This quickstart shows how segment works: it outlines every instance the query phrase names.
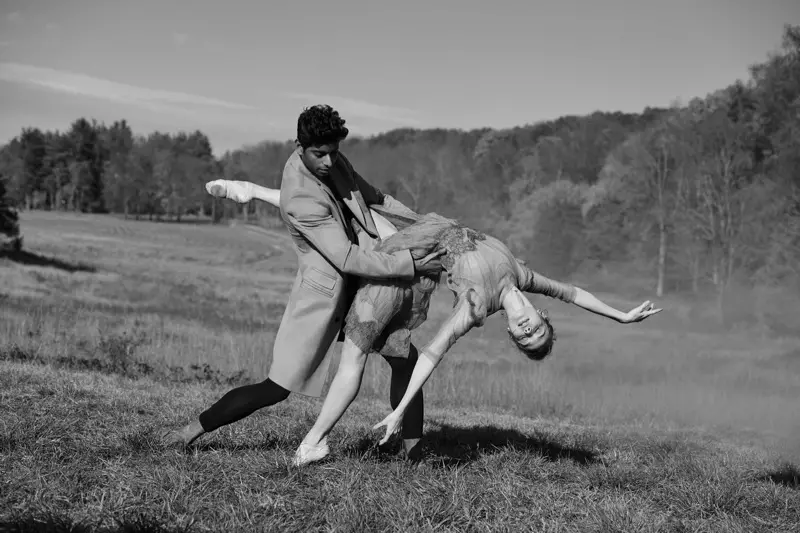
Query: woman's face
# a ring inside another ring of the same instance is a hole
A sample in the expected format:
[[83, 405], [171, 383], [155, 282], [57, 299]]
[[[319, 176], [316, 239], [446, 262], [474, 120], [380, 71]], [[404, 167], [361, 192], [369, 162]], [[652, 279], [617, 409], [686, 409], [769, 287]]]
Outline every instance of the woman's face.
[[526, 349], [532, 349], [537, 347], [546, 341], [549, 330], [538, 310], [531, 305], [527, 305], [516, 311], [508, 314], [508, 330], [517, 344]]

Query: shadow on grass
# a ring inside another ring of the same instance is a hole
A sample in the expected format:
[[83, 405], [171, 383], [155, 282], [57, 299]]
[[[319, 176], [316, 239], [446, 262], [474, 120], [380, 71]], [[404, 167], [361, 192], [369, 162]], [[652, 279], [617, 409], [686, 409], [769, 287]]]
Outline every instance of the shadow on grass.
[[[527, 435], [515, 430], [490, 426], [457, 427], [445, 424], [425, 433], [422, 442], [424, 459], [431, 464], [439, 464], [445, 467], [456, 467], [474, 462], [482, 456], [491, 455], [500, 451], [509, 450], [540, 456], [551, 462], [566, 460], [582, 465], [600, 462], [599, 453], [591, 449], [564, 445], [546, 436], [536, 435]], [[384, 447], [377, 447], [375, 436], [363, 438], [346, 450], [344, 454], [380, 462], [396, 461], [400, 453], [400, 445], [397, 441]]]
[[0, 258], [6, 258], [16, 263], [27, 266], [48, 267], [57, 269], [72, 273], [77, 272], [88, 272], [93, 273], [97, 271], [95, 267], [82, 263], [72, 263], [55, 258], [46, 257], [29, 251], [21, 250], [23, 251], [11, 251], [0, 254]]
[[432, 453], [445, 459], [445, 463], [454, 466], [474, 461], [482, 455], [492, 454], [504, 450], [513, 450], [524, 453], [539, 455], [549, 461], [569, 460], [582, 465], [594, 463], [599, 461], [597, 452], [588, 449], [564, 445], [546, 436], [540, 435], [527, 435], [515, 430], [486, 425], [463, 428], [445, 424], [425, 434], [426, 446]]
[[761, 481], [770, 481], [776, 484], [780, 484], [792, 489], [800, 490], [800, 469], [798, 466], [791, 464], [787, 464], [774, 471], [765, 474], [758, 479]]
[[71, 518], [53, 513], [32, 513], [27, 515], [18, 515], [9, 520], [0, 520], [0, 532], [19, 533], [38, 532], [59, 533], [81, 533], [98, 532], [109, 533], [124, 532], [128, 533], [137, 532], [159, 533], [195, 531], [191, 526], [181, 527], [165, 527], [166, 517], [153, 517], [143, 514], [138, 515], [134, 514], [118, 517], [112, 517], [114, 525], [100, 528], [99, 524], [88, 521], [75, 521]]

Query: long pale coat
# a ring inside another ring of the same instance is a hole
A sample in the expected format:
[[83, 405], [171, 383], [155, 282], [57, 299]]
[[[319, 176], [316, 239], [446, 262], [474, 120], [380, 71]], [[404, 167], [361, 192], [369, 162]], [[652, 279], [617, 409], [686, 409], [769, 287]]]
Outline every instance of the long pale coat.
[[[273, 359], [269, 376], [277, 384], [291, 391], [314, 397], [320, 397], [330, 364], [329, 349], [340, 332], [357, 285], [357, 278], [396, 278], [413, 279], [415, 272], [411, 253], [407, 250], [391, 254], [372, 252], [371, 242], [378, 234], [368, 205], [380, 204], [385, 212], [402, 214], [411, 211], [401, 203], [368, 184], [353, 168], [344, 155], [340, 154], [325, 183], [310, 173], [303, 163], [298, 149], [289, 158], [284, 168], [281, 187], [280, 212], [292, 238], [298, 256], [299, 268], [273, 347]], [[352, 216], [366, 230], [357, 234], [348, 222]], [[337, 196], [342, 200], [351, 213], [345, 212], [336, 200]], [[357, 246], [360, 238], [363, 246]], [[326, 183], [332, 184], [333, 191]]]

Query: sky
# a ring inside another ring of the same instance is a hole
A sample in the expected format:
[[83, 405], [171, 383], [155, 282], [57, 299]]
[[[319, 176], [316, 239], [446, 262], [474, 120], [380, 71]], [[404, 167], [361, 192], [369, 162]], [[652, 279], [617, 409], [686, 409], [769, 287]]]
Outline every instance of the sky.
[[353, 134], [366, 136], [400, 127], [503, 128], [598, 110], [640, 112], [647, 106], [664, 106], [707, 94], [748, 76], [748, 68], [779, 49], [784, 23], [800, 24], [799, 0], [479, 0], [339, 0], [333, 1], [199, 0], [1, 0], [0, 5], [0, 143], [5, 143], [26, 127], [64, 131], [80, 116], [108, 123], [125, 118], [137, 134], [201, 130], [209, 136], [216, 154], [260, 141], [294, 139], [297, 116], [308, 104], [327, 103], [338, 109]]

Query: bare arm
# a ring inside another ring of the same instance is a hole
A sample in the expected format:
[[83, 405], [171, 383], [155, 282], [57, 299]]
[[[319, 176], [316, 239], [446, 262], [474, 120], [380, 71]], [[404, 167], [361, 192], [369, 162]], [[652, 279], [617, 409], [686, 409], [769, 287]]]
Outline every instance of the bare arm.
[[583, 289], [567, 283], [555, 281], [535, 272], [519, 262], [519, 278], [520, 290], [528, 292], [541, 294], [573, 304], [595, 314], [623, 323], [638, 322], [661, 311], [661, 309], [654, 309], [653, 305], [649, 300], [627, 313], [616, 309], [603, 302], [591, 293]]
[[395, 278], [412, 279], [416, 273], [414, 263], [410, 250], [404, 250], [393, 253], [382, 253], [364, 249], [350, 242], [345, 231], [333, 216], [329, 206], [320, 200], [305, 192], [299, 191], [285, 202], [284, 210], [289, 222], [300, 233], [329, 261], [339, 270], [344, 273], [372, 279]]
[[475, 314], [476, 304], [473, 299], [475, 295], [474, 291], [469, 291], [460, 301], [458, 306], [445, 323], [441, 326], [433, 340], [422, 350], [419, 358], [414, 368], [405, 393], [395, 410], [382, 421], [375, 425], [373, 429], [386, 425], [386, 433], [380, 444], [385, 443], [401, 426], [403, 417], [408, 406], [413, 399], [422, 388], [442, 359], [445, 353], [454, 345], [456, 341], [482, 320]]
[[620, 311], [603, 302], [586, 290], [576, 287], [576, 296], [573, 303], [578, 306], [593, 313], [603, 316], [624, 324], [639, 322], [652, 315], [653, 315], [663, 310], [654, 308], [654, 304], [649, 301], [646, 301], [632, 310], [627, 312]]

